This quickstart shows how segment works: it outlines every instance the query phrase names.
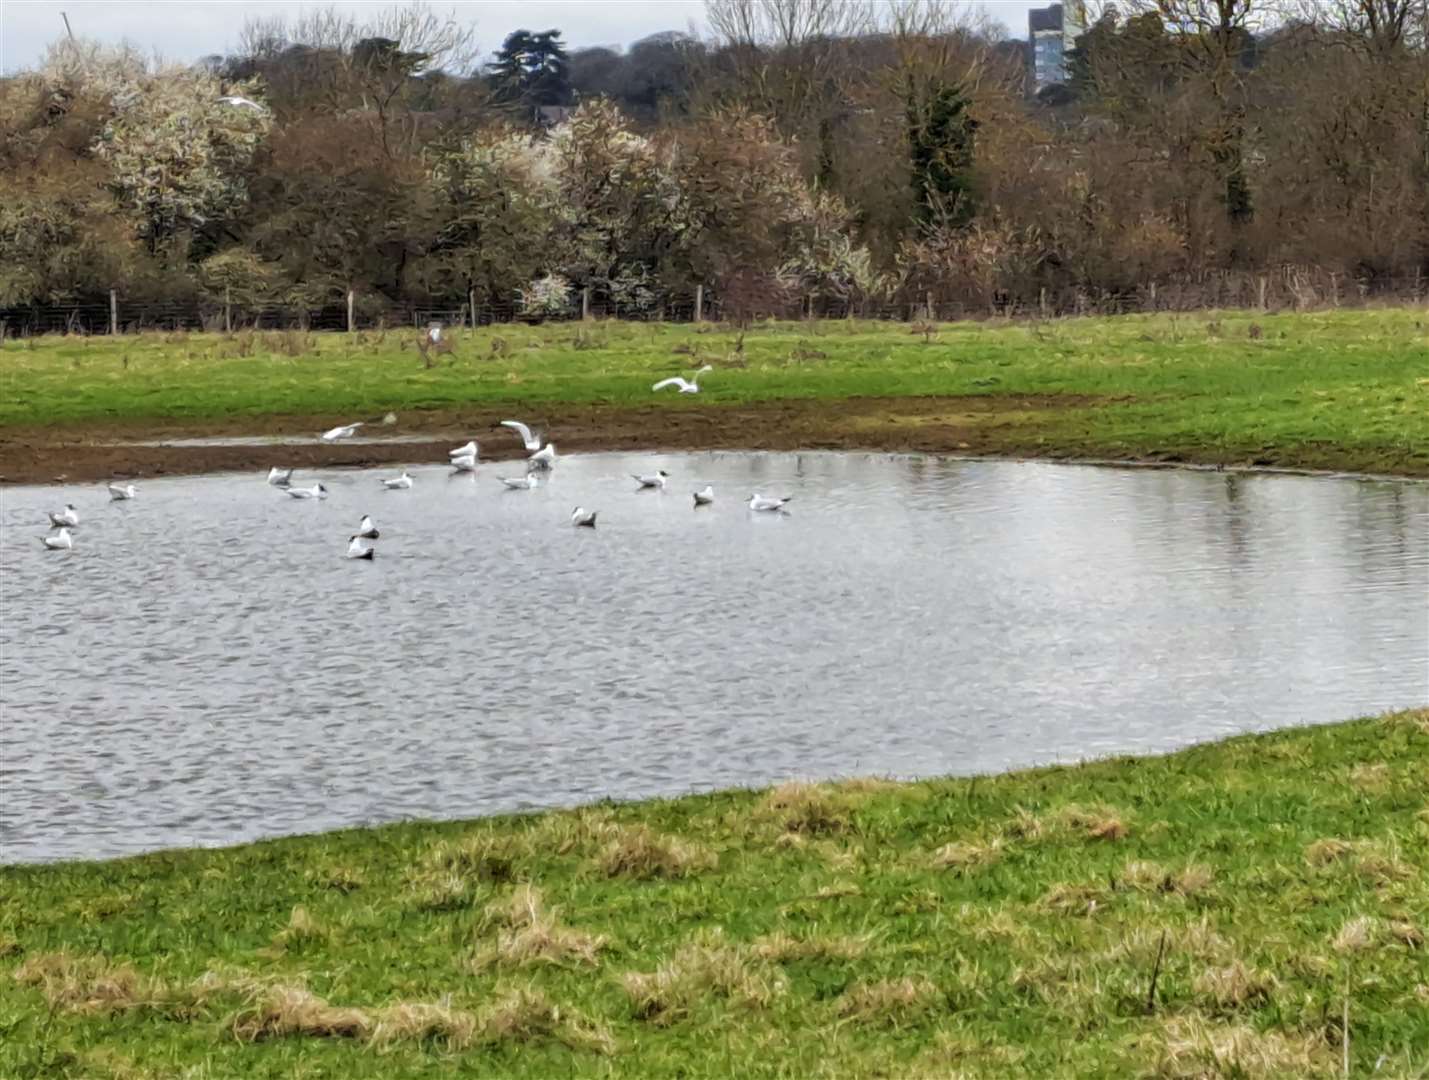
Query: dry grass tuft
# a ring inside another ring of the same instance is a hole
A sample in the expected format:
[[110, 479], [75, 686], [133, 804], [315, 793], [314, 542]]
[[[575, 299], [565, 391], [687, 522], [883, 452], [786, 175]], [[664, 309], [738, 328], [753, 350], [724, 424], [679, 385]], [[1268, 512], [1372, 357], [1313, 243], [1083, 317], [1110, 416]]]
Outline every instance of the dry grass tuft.
[[531, 854], [530, 847], [515, 836], [491, 833], [479, 833], [459, 841], [438, 843], [425, 857], [425, 865], [432, 870], [446, 870], [484, 881], [507, 883], [515, 880], [523, 863]]
[[1365, 839], [1349, 841], [1336, 838], [1317, 840], [1306, 847], [1305, 854], [1306, 862], [1313, 867], [1324, 867], [1351, 864], [1358, 875], [1374, 886], [1386, 886], [1416, 877], [1416, 870], [1401, 859], [1397, 850], [1387, 847], [1382, 843]]
[[6, 958], [11, 956], [18, 955], [23, 952], [23, 947], [19, 941], [13, 936], [8, 934], [0, 933], [0, 959]]
[[320, 887], [346, 894], [356, 891], [366, 885], [366, 880], [359, 869], [343, 865], [335, 865], [322, 868], [309, 874], [309, 880]]
[[325, 942], [330, 939], [330, 931], [315, 920], [303, 905], [297, 905], [292, 910], [288, 925], [274, 936], [271, 945], [271, 950], [280, 951], [290, 949], [300, 949], [309, 944]]
[[1192, 864], [1172, 873], [1156, 862], [1134, 860], [1125, 864], [1118, 878], [1119, 884], [1125, 888], [1146, 892], [1155, 892], [1191, 896], [1204, 892], [1214, 882], [1214, 872], [1204, 864]]
[[532, 886], [524, 885], [517, 888], [505, 904], [492, 904], [487, 910], [485, 923], [503, 926], [495, 946], [479, 951], [472, 959], [472, 969], [479, 971], [493, 966], [518, 967], [539, 964], [561, 966], [597, 964], [597, 954], [607, 942], [604, 937], [589, 934], [561, 924], [555, 909], [547, 909], [541, 892]]
[[619, 833], [620, 827], [613, 819], [612, 811], [602, 807], [585, 807], [577, 810], [552, 814], [543, 817], [529, 835], [531, 848], [563, 856], [578, 852], [593, 853]]
[[572, 1009], [562, 1009], [538, 990], [530, 988], [518, 988], [486, 1010], [480, 1018], [479, 1031], [482, 1041], [528, 1043], [544, 1038], [553, 1038], [573, 1049], [608, 1055], [615, 1052], [617, 1045], [611, 1033], [603, 1026]]
[[753, 945], [753, 952], [759, 959], [781, 964], [801, 960], [852, 960], [862, 956], [869, 946], [868, 938], [847, 936], [826, 936], [794, 937], [783, 932], [775, 932], [756, 939]]
[[1178, 1016], [1163, 1025], [1160, 1044], [1152, 1075], [1169, 1080], [1219, 1080], [1230, 1077], [1246, 1080], [1289, 1077], [1304, 1078], [1333, 1075], [1334, 1057], [1324, 1040], [1310, 1035], [1288, 1035], [1273, 1031], [1259, 1032], [1246, 1025], [1217, 1025], [1195, 1016]]
[[1426, 940], [1425, 935], [1422, 930], [1411, 922], [1400, 920], [1391, 920], [1387, 927], [1389, 934], [1397, 941], [1409, 948], [1416, 949], [1423, 947]]
[[407, 900], [409, 906], [416, 910], [428, 912], [447, 912], [471, 907], [479, 894], [478, 887], [468, 878], [458, 873], [449, 871], [435, 871], [422, 874], [410, 882]]
[[369, 1038], [374, 1026], [374, 1020], [366, 1009], [335, 1007], [305, 988], [279, 985], [260, 989], [248, 1004], [235, 1015], [230, 1024], [231, 1032], [239, 1041], [252, 1042], [294, 1035], [362, 1040]]
[[1123, 839], [1129, 834], [1129, 829], [1118, 810], [1104, 805], [1085, 807], [1075, 804], [1060, 807], [1055, 814], [1055, 821], [1063, 830], [1081, 834], [1090, 839], [1111, 841]]
[[859, 984], [850, 988], [837, 1000], [837, 1011], [840, 1017], [859, 1023], [900, 1026], [916, 1022], [935, 1009], [940, 1002], [941, 996], [936, 986], [925, 977], [906, 977], [901, 979]]
[[399, 1003], [373, 1012], [370, 1018], [371, 1026], [365, 1037], [372, 1045], [381, 1046], [400, 1041], [434, 1043], [450, 1050], [464, 1049], [472, 1043], [478, 1027], [477, 1017], [469, 1011], [454, 1009], [444, 1005], [417, 1003]]
[[1195, 978], [1193, 985], [1196, 994], [1218, 1010], [1225, 1011], [1266, 1004], [1280, 984], [1273, 974], [1260, 969], [1250, 968], [1237, 960], [1226, 966], [1205, 970]]
[[1336, 838], [1324, 838], [1313, 842], [1306, 847], [1304, 855], [1306, 862], [1311, 866], [1317, 867], [1329, 865], [1342, 861], [1355, 851], [1355, 844]]
[[1023, 807], [1017, 807], [1012, 817], [1002, 825], [1002, 834], [1009, 838], [1023, 840], [1036, 840], [1042, 838], [1048, 830], [1045, 822], [1035, 814]]
[[14, 972], [14, 979], [23, 986], [37, 987], [52, 1007], [83, 1013], [108, 1013], [137, 1008], [155, 995], [156, 986], [128, 965], [116, 965], [104, 956], [79, 956], [63, 951], [35, 955], [25, 960]]
[[1349, 783], [1359, 790], [1372, 793], [1382, 792], [1389, 787], [1392, 779], [1389, 767], [1386, 763], [1363, 763], [1355, 765], [1349, 772]]
[[1332, 940], [1332, 946], [1337, 952], [1346, 953], [1366, 950], [1375, 945], [1382, 936], [1383, 927], [1380, 920], [1372, 916], [1359, 916], [1345, 922]]
[[[1204, 918], [1184, 926], [1167, 928], [1166, 949], [1168, 955], [1179, 955], [1204, 964], [1221, 965], [1234, 962], [1236, 947]], [[1137, 969], [1151, 967], [1161, 946], [1161, 927], [1142, 926], [1131, 930], [1102, 958], [1112, 962], [1127, 962]]]
[[1059, 883], [1050, 888], [1038, 902], [1039, 907], [1046, 911], [1060, 914], [1080, 916], [1091, 916], [1106, 906], [1108, 895], [1106, 890], [1097, 886], [1081, 884]]
[[995, 862], [1000, 858], [1003, 844], [1001, 838], [995, 838], [989, 842], [982, 843], [967, 841], [949, 843], [939, 848], [932, 854], [931, 861], [934, 868], [952, 871], [959, 875], [964, 875]]
[[820, 834], [841, 832], [849, 829], [851, 823], [846, 805], [826, 787], [822, 785], [791, 781], [772, 789], [760, 804], [759, 815], [777, 820], [785, 832], [808, 834]]
[[718, 930], [682, 946], [674, 956], [651, 973], [631, 972], [622, 977], [621, 983], [632, 1003], [637, 1017], [659, 1025], [669, 1025], [687, 1017], [694, 1006], [708, 997], [719, 997], [751, 1008], [765, 1008], [788, 988], [783, 975], [749, 959], [744, 951], [726, 942]]
[[630, 877], [638, 879], [666, 878], [677, 879], [715, 868], [719, 862], [716, 854], [707, 848], [674, 836], [661, 834], [641, 825], [620, 829], [601, 852], [597, 860], [600, 871], [608, 877]]

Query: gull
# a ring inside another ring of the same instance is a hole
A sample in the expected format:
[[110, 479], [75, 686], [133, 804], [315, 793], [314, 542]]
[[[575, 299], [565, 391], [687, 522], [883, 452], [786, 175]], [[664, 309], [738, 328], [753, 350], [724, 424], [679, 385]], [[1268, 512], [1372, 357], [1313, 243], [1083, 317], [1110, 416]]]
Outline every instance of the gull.
[[403, 490], [410, 489], [413, 485], [413, 480], [405, 469], [399, 477], [382, 479], [381, 483], [386, 490]]
[[714, 494], [712, 485], [708, 485], [703, 489], [693, 493], [694, 506], [710, 505], [714, 500]]
[[455, 472], [473, 472], [476, 470], [477, 460], [474, 455], [452, 457], [450, 463]]
[[218, 102], [241, 108], [249, 108], [262, 113], [268, 112], [262, 105], [248, 98], [237, 95], [226, 95], [218, 98]]
[[61, 527], [57, 535], [50, 537], [42, 537], [43, 542], [46, 548], [52, 550], [67, 550], [73, 548], [73, 541], [68, 527]]
[[310, 488], [296, 488], [290, 487], [286, 489], [286, 493], [291, 497], [298, 499], [325, 499], [328, 491], [322, 483], [317, 482]]
[[764, 511], [769, 512], [782, 510], [792, 497], [772, 498], [765, 497], [756, 493], [749, 496], [748, 503], [749, 509], [756, 511]]
[[498, 478], [509, 490], [534, 490], [539, 486], [537, 476], [528, 473], [526, 476], [519, 478]]
[[528, 470], [536, 469], [537, 470], [544, 469], [548, 470], [552, 468], [557, 459], [554, 443], [548, 443], [541, 449], [528, 458]]
[[374, 559], [375, 549], [370, 546], [363, 544], [361, 538], [357, 535], [352, 535], [350, 539], [350, 543], [345, 556], [350, 559]]
[[356, 422], [348, 425], [335, 427], [323, 433], [320, 437], [324, 442], [334, 442], [343, 439], [352, 437], [364, 422]]
[[73, 527], [79, 524], [78, 514], [73, 504], [67, 504], [63, 511], [57, 512], [48, 512], [49, 521], [53, 527]]
[[293, 468], [282, 470], [276, 467], [271, 467], [267, 477], [267, 483], [274, 486], [281, 487], [288, 487], [291, 483]]
[[531, 428], [519, 421], [511, 420], [501, 421], [500, 426], [513, 430], [522, 440], [525, 449], [530, 452], [538, 451], [542, 448], [541, 433], [533, 432]]
[[379, 531], [376, 529], [370, 516], [364, 515], [361, 520], [357, 537], [365, 539], [377, 539], [380, 535]]
[[583, 527], [595, 528], [598, 511], [587, 511], [582, 507], [578, 506], [573, 510], [571, 521], [574, 526]]
[[449, 458], [468, 457], [474, 458], [478, 456], [478, 445], [475, 440], [471, 440], [464, 445], [449, 451]]
[[440, 324], [430, 324], [426, 332], [426, 339], [429, 345], [435, 345], [440, 342], [442, 330]]
[[133, 484], [121, 486], [113, 483], [108, 483], [107, 488], [112, 501], [130, 500], [136, 497], [137, 492]]
[[688, 381], [681, 377], [672, 377], [659, 381], [652, 386], [652, 391], [659, 391], [667, 387], [676, 386], [681, 394], [688, 394], [698, 393], [700, 389], [697, 382], [698, 376], [713, 369], [712, 365], [705, 364]]
[[638, 483], [641, 488], [656, 488], [663, 489], [669, 474], [663, 469], [651, 474], [630, 474]]

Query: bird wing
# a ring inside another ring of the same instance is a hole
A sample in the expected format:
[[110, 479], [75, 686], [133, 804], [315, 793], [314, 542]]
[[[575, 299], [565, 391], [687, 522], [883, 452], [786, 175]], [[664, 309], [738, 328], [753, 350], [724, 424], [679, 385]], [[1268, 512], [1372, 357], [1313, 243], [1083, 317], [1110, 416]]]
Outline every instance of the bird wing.
[[521, 437], [526, 449], [531, 450], [539, 449], [539, 440], [534, 437], [530, 427], [519, 421], [507, 420], [501, 422], [501, 426], [511, 429]]
[[652, 391], [657, 391], [670, 386], [676, 386], [683, 390], [690, 385], [681, 377], [671, 377], [653, 384]]

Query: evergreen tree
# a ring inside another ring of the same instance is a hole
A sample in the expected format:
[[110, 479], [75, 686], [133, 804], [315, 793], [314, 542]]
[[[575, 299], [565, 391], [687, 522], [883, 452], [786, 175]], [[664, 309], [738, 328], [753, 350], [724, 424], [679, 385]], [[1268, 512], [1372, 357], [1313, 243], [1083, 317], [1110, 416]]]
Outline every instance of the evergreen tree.
[[558, 30], [553, 29], [537, 33], [522, 29], [509, 34], [493, 61], [488, 67], [490, 84], [498, 99], [504, 102], [532, 107], [552, 105], [571, 105], [572, 97], [567, 53]]
[[968, 113], [969, 98], [961, 85], [945, 82], [938, 84], [922, 104], [910, 92], [907, 113], [909, 147], [913, 189], [921, 220], [957, 226], [968, 225], [975, 213], [972, 173], [977, 123]]

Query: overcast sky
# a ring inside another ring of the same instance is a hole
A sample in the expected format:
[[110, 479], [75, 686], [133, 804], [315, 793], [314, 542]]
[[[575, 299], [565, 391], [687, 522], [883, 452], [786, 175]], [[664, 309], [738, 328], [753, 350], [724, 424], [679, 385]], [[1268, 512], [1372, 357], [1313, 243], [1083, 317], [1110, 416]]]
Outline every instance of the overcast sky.
[[[231, 49], [248, 17], [297, 16], [305, 8], [334, 7], [360, 14], [362, 10], [390, 6], [387, 0], [151, 0], [0, 0], [0, 69], [10, 72], [34, 65], [48, 43], [64, 32], [61, 12], [67, 13], [74, 32], [110, 43], [128, 42], [147, 52], [157, 52], [172, 60], [189, 61]], [[570, 46], [625, 45], [653, 33], [669, 30], [703, 30], [703, 0], [458, 0], [446, 3], [434, 0], [432, 10], [474, 22], [483, 51], [492, 53], [511, 30], [559, 28]], [[992, 0], [983, 5], [1020, 36], [1025, 34], [1027, 0]]]

